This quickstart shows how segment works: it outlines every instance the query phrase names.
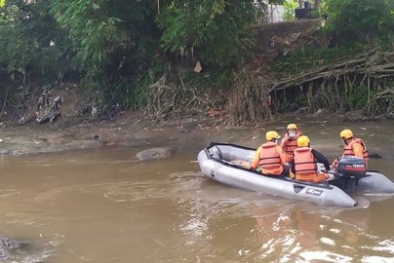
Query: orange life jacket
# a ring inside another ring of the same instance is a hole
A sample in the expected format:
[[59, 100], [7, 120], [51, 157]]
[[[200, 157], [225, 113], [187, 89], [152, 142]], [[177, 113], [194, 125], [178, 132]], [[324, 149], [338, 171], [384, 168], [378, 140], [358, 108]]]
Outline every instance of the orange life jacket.
[[355, 156], [355, 154], [352, 147], [354, 143], [360, 143], [363, 148], [363, 152], [362, 152], [364, 160], [367, 161], [368, 161], [368, 151], [364, 142], [359, 138], [354, 138], [349, 144], [344, 147], [343, 157], [344, 156]]
[[300, 147], [294, 150], [294, 163], [295, 167], [296, 179], [298, 179], [307, 181], [311, 180], [312, 182], [315, 176], [316, 178], [317, 172], [317, 166], [316, 161], [312, 153], [312, 148], [308, 147]]
[[267, 171], [273, 170], [273, 171], [277, 170], [282, 166], [279, 152], [277, 150], [277, 144], [273, 142], [268, 142], [261, 145], [262, 149], [261, 153], [260, 154], [259, 165], [262, 169], [263, 170], [269, 170]]
[[294, 153], [294, 150], [298, 147], [297, 144], [297, 139], [303, 134], [299, 131], [297, 131], [295, 137], [291, 138], [288, 133], [286, 133], [283, 140], [284, 142], [282, 146], [283, 150], [285, 151], [286, 155], [293, 157]]

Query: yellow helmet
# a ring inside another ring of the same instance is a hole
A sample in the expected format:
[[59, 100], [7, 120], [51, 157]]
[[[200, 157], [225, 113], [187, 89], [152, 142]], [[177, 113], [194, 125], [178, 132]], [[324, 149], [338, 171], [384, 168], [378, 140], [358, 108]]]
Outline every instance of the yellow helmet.
[[342, 131], [341, 130], [340, 137], [343, 139], [349, 139], [353, 137], [353, 133], [350, 129], [346, 129]]
[[279, 134], [275, 131], [268, 131], [266, 134], [266, 140], [269, 141], [270, 141], [280, 138]]
[[297, 146], [300, 147], [308, 147], [310, 142], [309, 138], [307, 136], [304, 135], [300, 136], [297, 140]]
[[287, 127], [287, 130], [292, 129], [298, 130], [297, 125], [292, 123], [293, 124], [289, 124]]

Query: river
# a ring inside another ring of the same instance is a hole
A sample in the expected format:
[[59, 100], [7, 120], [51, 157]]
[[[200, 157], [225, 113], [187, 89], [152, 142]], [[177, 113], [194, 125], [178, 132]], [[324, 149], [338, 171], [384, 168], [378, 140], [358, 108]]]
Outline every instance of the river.
[[[116, 146], [104, 148], [48, 154], [0, 157], [0, 235], [28, 242], [30, 246], [28, 251], [20, 251], [12, 262], [78, 263], [83, 262], [107, 263], [198, 262], [388, 262], [394, 262], [394, 230], [391, 217], [394, 198], [387, 198], [356, 209], [342, 209], [321, 207], [314, 205], [230, 188], [214, 182], [200, 174], [196, 158], [199, 149], [191, 145], [168, 159], [144, 162], [136, 161], [135, 154], [142, 149]], [[391, 159], [371, 160], [371, 166], [394, 180]]]

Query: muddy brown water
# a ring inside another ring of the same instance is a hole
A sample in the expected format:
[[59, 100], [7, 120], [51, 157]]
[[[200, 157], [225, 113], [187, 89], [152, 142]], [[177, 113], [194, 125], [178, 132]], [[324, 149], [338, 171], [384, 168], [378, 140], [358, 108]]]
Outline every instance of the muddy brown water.
[[[0, 235], [27, 241], [34, 245], [30, 252], [18, 256], [14, 262], [48, 262], [52, 263], [87, 262], [103, 263], [196, 262], [394, 262], [394, 239], [393, 216], [394, 196], [376, 196], [374, 202], [361, 202], [362, 206], [355, 209], [344, 209], [321, 207], [315, 205], [231, 188], [214, 182], [200, 173], [196, 160], [197, 152], [208, 140], [205, 133], [205, 139], [197, 138], [184, 142], [185, 146], [169, 159], [144, 162], [136, 161], [135, 154], [145, 148], [113, 147], [48, 154], [19, 156], [0, 156]], [[319, 128], [306, 124], [300, 126], [323, 147], [327, 138], [340, 144], [337, 134], [342, 125]], [[250, 145], [256, 144], [266, 128], [253, 131], [237, 130], [226, 131], [220, 139]], [[394, 180], [393, 164], [391, 158], [371, 159], [370, 167], [378, 170]], [[353, 127], [370, 139], [377, 129], [384, 130], [378, 123]], [[218, 140], [220, 132], [212, 132], [212, 140]], [[380, 145], [380, 140], [370, 141], [370, 145]], [[284, 124], [272, 124], [280, 130]], [[392, 123], [386, 123], [386, 130]], [[389, 140], [386, 147], [391, 147]]]

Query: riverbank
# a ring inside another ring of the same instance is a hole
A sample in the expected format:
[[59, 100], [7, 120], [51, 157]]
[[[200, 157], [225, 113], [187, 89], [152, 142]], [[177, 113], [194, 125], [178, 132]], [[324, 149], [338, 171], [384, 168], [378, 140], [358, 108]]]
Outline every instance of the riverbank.
[[310, 137], [312, 146], [325, 154], [331, 159], [339, 155], [342, 149], [339, 133], [343, 128], [353, 129], [354, 133], [365, 140], [370, 152], [374, 157], [394, 159], [394, 155], [391, 146], [394, 141], [391, 135], [392, 121], [383, 119], [365, 119], [355, 112], [341, 115], [332, 113], [305, 115], [290, 113], [278, 116], [273, 121], [265, 121], [256, 125], [239, 128], [231, 128], [220, 126], [218, 120], [210, 117], [195, 119], [191, 118], [179, 120], [171, 120], [156, 122], [137, 113], [125, 112], [114, 120], [86, 120], [75, 117], [62, 117], [54, 123], [39, 124], [31, 123], [23, 125], [8, 123], [2, 123], [0, 129], [0, 154], [7, 154], [14, 155], [47, 153], [80, 149], [86, 149], [110, 146], [138, 147], [143, 150], [152, 147], [165, 147], [169, 146], [177, 150], [191, 150], [200, 149], [212, 141], [236, 143], [251, 147], [256, 147], [264, 141], [264, 133], [269, 130], [276, 130], [283, 135], [287, 124], [292, 122], [296, 123], [303, 132]]

